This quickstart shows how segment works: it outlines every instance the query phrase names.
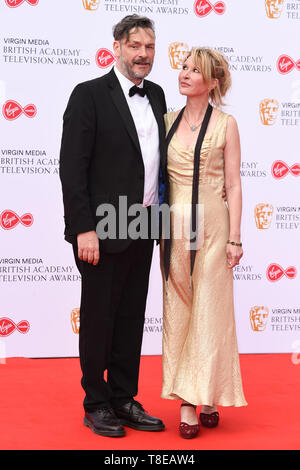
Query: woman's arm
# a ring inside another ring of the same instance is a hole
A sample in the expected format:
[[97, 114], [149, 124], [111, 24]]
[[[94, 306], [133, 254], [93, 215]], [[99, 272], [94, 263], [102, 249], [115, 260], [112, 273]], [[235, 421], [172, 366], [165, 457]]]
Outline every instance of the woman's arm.
[[[225, 171], [225, 183], [226, 193], [229, 211], [230, 224], [229, 241], [240, 242], [240, 232], [242, 208], [242, 194], [240, 172], [241, 154], [239, 133], [236, 121], [232, 116], [229, 116], [227, 125], [225, 149], [224, 151]], [[231, 268], [238, 264], [239, 260], [243, 256], [243, 251], [241, 247], [227, 244], [227, 255], [228, 267]]]

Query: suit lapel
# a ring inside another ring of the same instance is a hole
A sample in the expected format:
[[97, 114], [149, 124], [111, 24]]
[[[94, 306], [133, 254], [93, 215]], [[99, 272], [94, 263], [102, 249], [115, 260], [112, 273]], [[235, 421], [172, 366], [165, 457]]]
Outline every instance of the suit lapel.
[[107, 79], [113, 101], [123, 120], [124, 124], [138, 151], [141, 153], [141, 150], [137, 133], [136, 128], [125, 97], [119, 82], [113, 70], [107, 75]]
[[[106, 76], [112, 99], [123, 120], [124, 124], [138, 151], [142, 155], [138, 137], [135, 125], [125, 97], [119, 82], [115, 74], [113, 68]], [[162, 167], [164, 167], [165, 159], [165, 128], [161, 105], [153, 87], [149, 81], [145, 80], [145, 85], [148, 89], [147, 94], [148, 98], [158, 125], [159, 135], [160, 157]]]

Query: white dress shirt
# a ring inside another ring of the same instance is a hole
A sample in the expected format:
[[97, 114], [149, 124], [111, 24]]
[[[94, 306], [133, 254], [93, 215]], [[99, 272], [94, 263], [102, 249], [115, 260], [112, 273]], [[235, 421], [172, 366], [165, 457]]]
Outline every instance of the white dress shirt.
[[[114, 70], [119, 81], [124, 94], [134, 121], [141, 149], [145, 172], [144, 183], [144, 189], [143, 206], [158, 204], [158, 182], [160, 161], [159, 138], [158, 126], [149, 101], [147, 95], [143, 97], [137, 94], [131, 97], [129, 95], [129, 90], [135, 84], [129, 80], [114, 66]], [[138, 86], [143, 88], [143, 81]]]

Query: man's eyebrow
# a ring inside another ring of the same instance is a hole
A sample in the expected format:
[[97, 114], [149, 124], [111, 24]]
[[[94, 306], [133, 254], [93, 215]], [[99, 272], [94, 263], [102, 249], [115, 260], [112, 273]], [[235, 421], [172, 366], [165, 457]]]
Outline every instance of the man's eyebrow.
[[[128, 43], [137, 44], [141, 44], [141, 42], [136, 40], [130, 40], [129, 38]], [[150, 42], [152, 43], [148, 43], [145, 45], [155, 45], [155, 42]]]

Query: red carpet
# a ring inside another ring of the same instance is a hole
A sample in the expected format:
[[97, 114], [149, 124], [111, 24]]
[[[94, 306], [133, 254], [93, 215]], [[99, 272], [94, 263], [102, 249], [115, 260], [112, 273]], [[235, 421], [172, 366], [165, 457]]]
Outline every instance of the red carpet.
[[109, 438], [97, 436], [82, 424], [83, 413], [82, 406], [83, 393], [80, 384], [81, 373], [78, 359], [28, 359], [16, 358], [8, 359], [6, 364], [0, 364], [0, 450], [28, 450], [32, 449], [51, 450], [73, 450], [106, 449], [135, 450], [139, 449], [156, 450], [175, 450], [187, 449], [212, 450], [241, 449], [245, 450], [262, 449], [300, 449], [300, 408], [299, 404], [300, 388], [300, 366], [292, 363], [290, 354], [240, 355], [245, 395], [249, 406], [241, 408], [220, 408], [220, 426], [215, 429], [206, 429], [202, 427], [199, 437], [193, 440], [183, 440], [178, 436], [179, 409], [177, 401], [164, 400], [160, 399], [161, 375], [161, 357], [157, 356], [142, 357], [139, 394], [137, 398], [151, 414], [161, 417], [166, 425], [166, 430], [160, 433], [140, 432], [128, 429], [125, 438]]

